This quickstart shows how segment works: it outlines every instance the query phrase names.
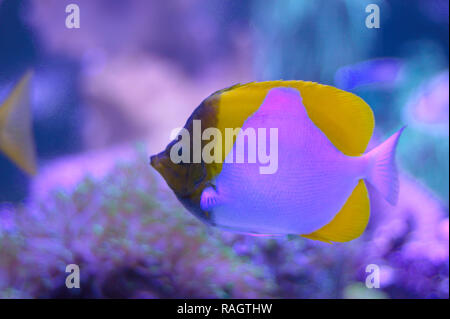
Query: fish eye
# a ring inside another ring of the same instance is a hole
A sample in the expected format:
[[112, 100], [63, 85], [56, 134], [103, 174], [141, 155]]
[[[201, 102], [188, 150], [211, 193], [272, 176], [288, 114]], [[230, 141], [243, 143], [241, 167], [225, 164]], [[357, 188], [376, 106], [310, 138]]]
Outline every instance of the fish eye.
[[182, 149], [181, 147], [178, 151], [178, 156], [182, 156]]

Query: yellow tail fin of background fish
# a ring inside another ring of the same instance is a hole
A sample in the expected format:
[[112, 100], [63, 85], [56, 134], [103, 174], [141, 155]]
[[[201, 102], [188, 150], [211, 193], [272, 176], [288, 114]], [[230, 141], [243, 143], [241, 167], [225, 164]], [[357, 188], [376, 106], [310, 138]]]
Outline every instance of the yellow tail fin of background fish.
[[[359, 156], [363, 154], [373, 133], [374, 125], [374, 118], [371, 108], [359, 97], [351, 93], [332, 87], [311, 82], [297, 81], [271, 81], [267, 82], [251, 83], [241, 85], [237, 85], [219, 92], [220, 96], [217, 119], [218, 119], [217, 127], [222, 131], [227, 127], [241, 127], [244, 121], [260, 106], [269, 90], [275, 87], [293, 87], [300, 91], [305, 107], [310, 118], [315, 124], [340, 151], [349, 156]], [[370, 206], [367, 188], [363, 180], [360, 181], [343, 207], [330, 223], [310, 234], [302, 234], [303, 237], [326, 242], [347, 242], [360, 236], [366, 227], [369, 219], [370, 211]], [[211, 175], [217, 175], [221, 169], [221, 163], [213, 163]], [[223, 159], [230, 150], [230, 146], [223, 148]]]
[[11, 93], [0, 106], [0, 152], [3, 153], [27, 174], [32, 175], [36, 174], [36, 162], [35, 147], [32, 132], [32, 127], [30, 103], [30, 80], [32, 76], [32, 72], [28, 71], [14, 88]]

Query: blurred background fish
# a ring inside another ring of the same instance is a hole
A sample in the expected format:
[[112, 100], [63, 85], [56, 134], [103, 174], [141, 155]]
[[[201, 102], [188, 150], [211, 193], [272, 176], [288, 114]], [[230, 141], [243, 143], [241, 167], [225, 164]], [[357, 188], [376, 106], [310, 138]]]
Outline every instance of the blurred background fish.
[[30, 101], [30, 79], [32, 75], [31, 71], [25, 74], [6, 99], [0, 106], [0, 150], [25, 172], [30, 175], [35, 175], [37, 170], [34, 142], [32, 134], [32, 127]]
[[[30, 93], [32, 130], [40, 172], [32, 178], [6, 156], [0, 155], [0, 297], [166, 297], [387, 298], [448, 298], [449, 258], [448, 217], [449, 195], [448, 89], [449, 45], [447, 0], [409, 1], [367, 0], [230, 1], [82, 0], [1, 0], [0, 9], [0, 101], [4, 102], [26, 70], [34, 69]], [[183, 126], [195, 105], [210, 93], [233, 84], [280, 79], [302, 79], [345, 88], [364, 99], [373, 109], [377, 125], [367, 151], [378, 145], [401, 126], [407, 124], [397, 151], [401, 189], [397, 207], [391, 207], [371, 192], [371, 218], [364, 235], [345, 245], [329, 245], [297, 238], [252, 237], [216, 232], [206, 233], [202, 224], [185, 212], [162, 180], [148, 165], [148, 155], [157, 153], [167, 145], [172, 129]], [[82, 290], [68, 290], [65, 286], [65, 265], [77, 262], [82, 270]], [[380, 289], [366, 289], [366, 265], [375, 263], [381, 268]], [[376, 3], [380, 9], [380, 29], [365, 27], [366, 5]], [[80, 28], [67, 29], [65, 7], [74, 2], [80, 7]]]
[[338, 87], [344, 90], [353, 90], [361, 86], [370, 85], [377, 87], [395, 86], [401, 78], [401, 73], [403, 66], [402, 61], [398, 59], [388, 58], [378, 59], [360, 62], [349, 66], [345, 66], [338, 69], [335, 75], [335, 82]]
[[449, 125], [448, 121], [449, 115], [449, 72], [446, 70], [435, 75], [418, 87], [417, 92], [410, 97], [404, 109], [404, 119], [419, 129], [429, 132], [431, 134], [448, 135], [449, 131]]

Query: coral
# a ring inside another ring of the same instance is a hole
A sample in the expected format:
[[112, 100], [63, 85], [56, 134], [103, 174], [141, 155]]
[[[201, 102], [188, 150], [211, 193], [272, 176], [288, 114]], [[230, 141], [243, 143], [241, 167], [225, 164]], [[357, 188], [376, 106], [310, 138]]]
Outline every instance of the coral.
[[[220, 240], [220, 236], [211, 236], [208, 229], [184, 211], [169, 192], [161, 188], [145, 157], [139, 156], [135, 163], [118, 165], [104, 178], [98, 181], [88, 178], [81, 181], [73, 191], [54, 190], [47, 198], [18, 208], [3, 207], [0, 214], [0, 298], [31, 297], [76, 297], [181, 298], [230, 297], [237, 298], [270, 297], [274, 286], [270, 278], [263, 275], [262, 267], [246, 262]], [[81, 276], [81, 289], [70, 289], [65, 288], [66, 264], [79, 264]]]
[[[85, 166], [86, 156], [78, 156], [64, 166], [57, 162], [59, 172], [85, 170], [85, 178], [68, 185], [38, 183], [46, 196], [36, 196], [25, 205], [17, 207], [3, 205], [0, 212], [0, 297], [109, 297], [144, 298], [266, 298], [448, 298], [449, 257], [448, 242], [448, 218], [442, 205], [427, 190], [406, 176], [402, 176], [399, 202], [395, 209], [388, 205], [371, 189], [372, 216], [368, 228], [362, 237], [349, 243], [331, 245], [294, 236], [273, 238], [248, 236], [217, 230], [202, 224], [183, 209], [161, 179], [147, 164], [147, 159], [140, 150], [137, 155], [128, 156], [115, 166], [108, 163], [109, 173], [93, 174], [92, 168]], [[72, 263], [79, 264], [81, 273], [81, 289], [66, 289], [65, 284], [65, 266]], [[381, 290], [365, 288], [366, 267], [369, 263], [379, 265]], [[86, 154], [92, 162], [127, 152], [112, 150], [108, 157], [104, 152]], [[45, 174], [40, 179], [48, 179]]]

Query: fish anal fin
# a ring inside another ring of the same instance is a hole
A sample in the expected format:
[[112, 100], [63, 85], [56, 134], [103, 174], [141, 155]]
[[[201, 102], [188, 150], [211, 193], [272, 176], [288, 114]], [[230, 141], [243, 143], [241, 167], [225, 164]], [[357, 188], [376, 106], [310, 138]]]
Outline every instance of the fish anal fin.
[[332, 242], [347, 242], [357, 238], [363, 233], [368, 223], [370, 212], [370, 204], [367, 189], [363, 180], [360, 180], [345, 204], [331, 222], [316, 231], [312, 233], [300, 236], [307, 238], [331, 243]]
[[311, 233], [312, 234], [304, 235], [299, 235], [302, 237], [318, 241], [321, 241], [331, 244], [333, 243], [331, 241], [326, 239], [326, 238], [320, 236], [319, 234]]

